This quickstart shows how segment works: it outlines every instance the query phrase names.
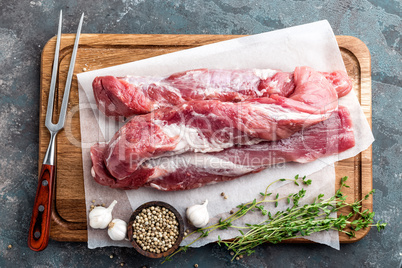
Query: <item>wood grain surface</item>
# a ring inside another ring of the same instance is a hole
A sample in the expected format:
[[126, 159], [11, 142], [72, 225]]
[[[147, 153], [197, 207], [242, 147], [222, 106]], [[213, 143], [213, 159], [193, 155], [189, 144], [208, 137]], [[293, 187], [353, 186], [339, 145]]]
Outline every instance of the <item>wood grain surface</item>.
[[[80, 127], [78, 105], [78, 90], [76, 74], [88, 70], [94, 70], [134, 61], [212, 43], [236, 38], [242, 36], [224, 35], [160, 35], [82, 34], [75, 66], [65, 129], [58, 134], [56, 154], [56, 188], [53, 203], [51, 229], [50, 235], [52, 239], [62, 241], [87, 241], [85, 198], [80, 140]], [[368, 49], [362, 41], [354, 37], [348, 36], [337, 36], [339, 47], [349, 75], [354, 81], [353, 90], [360, 102], [367, 119], [371, 126], [371, 69], [370, 54]], [[360, 199], [372, 189], [372, 146], [356, 156], [336, 163], [336, 188], [342, 176], [349, 176], [348, 184], [352, 187], [345, 190], [349, 202]], [[52, 37], [43, 49], [41, 61], [41, 66], [39, 144], [39, 163], [43, 161], [50, 135], [45, 126], [45, 117], [55, 44], [56, 39]], [[55, 94], [57, 101], [55, 101], [55, 115], [59, 111], [63, 95], [63, 91], [75, 35], [71, 34], [62, 35], [57, 88]], [[351, 243], [360, 240], [368, 233], [369, 229], [358, 232], [355, 238], [350, 239], [347, 235], [340, 233], [340, 243]], [[363, 203], [362, 210], [367, 208], [372, 210], [372, 197]], [[303, 239], [295, 239], [290, 242], [311, 242]], [[339, 213], [348, 213], [344, 211]]]

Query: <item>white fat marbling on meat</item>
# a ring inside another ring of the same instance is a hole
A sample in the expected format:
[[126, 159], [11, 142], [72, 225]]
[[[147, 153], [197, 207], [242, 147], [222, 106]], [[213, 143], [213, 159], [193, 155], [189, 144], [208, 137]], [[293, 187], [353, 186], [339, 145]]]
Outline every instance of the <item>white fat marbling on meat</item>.
[[271, 77], [277, 73], [278, 71], [270, 69], [253, 69], [253, 73], [262, 80], [266, 80], [267, 78]]
[[[122, 136], [125, 132], [125, 128], [121, 129], [123, 130], [119, 130], [121, 131], [121, 134], [108, 145], [109, 148], [114, 148], [114, 146], [116, 146], [119, 142]], [[113, 154], [113, 150], [109, 150], [109, 152], [107, 156], [105, 156], [105, 161], [107, 164], [111, 158]]]
[[228, 147], [233, 146], [233, 143], [224, 147], [218, 146], [208, 141], [203, 135], [200, 129], [195, 128], [187, 126], [184, 124], [179, 125], [175, 124], [164, 124], [164, 122], [160, 120], [154, 120], [153, 122], [160, 127], [165, 134], [172, 138], [176, 138], [177, 144], [173, 152], [180, 153], [188, 151], [207, 153], [208, 152], [215, 152], [220, 151]]
[[[183, 124], [182, 125], [172, 124], [168, 125], [167, 123], [165, 126], [161, 120], [155, 120], [154, 123], [160, 127], [165, 134], [172, 138], [176, 138], [177, 144], [174, 149], [172, 153], [175, 154], [179, 154], [185, 152], [190, 151], [198, 153], [203, 153], [218, 152], [230, 147], [240, 143], [236, 142], [234, 138], [230, 138], [228, 142], [223, 142], [218, 138], [207, 139], [203, 135], [201, 130], [197, 128], [190, 127]], [[244, 139], [246, 140], [240, 144], [242, 145], [248, 145], [260, 143], [264, 139]], [[232, 128], [226, 127], [215, 132], [219, 137], [219, 134], [227, 133], [232, 134]]]
[[159, 185], [152, 183], [150, 183], [150, 185], [151, 187], [156, 189], [159, 190], [165, 191], [169, 189], [166, 189], [168, 188], [162, 187]]
[[204, 170], [209, 173], [212, 174], [227, 176], [239, 176], [244, 174], [249, 173], [256, 169], [256, 167], [247, 166], [241, 165], [236, 164], [227, 160], [219, 158], [209, 154], [195, 153], [188, 153], [170, 157], [165, 157], [157, 159], [153, 159], [145, 162], [144, 165], [146, 168], [155, 169], [154, 173], [150, 177], [148, 181], [167, 175], [174, 172], [180, 168], [191, 168]]
[[256, 93], [259, 97], [264, 95], [269, 88], [271, 92], [272, 93], [278, 93], [278, 95], [281, 91], [281, 89], [277, 87], [278, 83], [278, 80], [271, 80], [269, 83], [269, 87], [267, 87], [261, 90], [257, 90], [255, 91]]
[[162, 80], [164, 78], [159, 77], [147, 76], [133, 76], [129, 75], [119, 79], [123, 80], [131, 84], [137, 85], [140, 86], [147, 85], [152, 83], [156, 83]]
[[[199, 93], [203, 93], [206, 97], [210, 97], [220, 93], [222, 93], [230, 91], [227, 87], [220, 88], [216, 88], [211, 86], [209, 86], [204, 90], [202, 90], [204, 91]], [[200, 90], [199, 90], [197, 91], [202, 91]]]
[[[316, 113], [318, 114], [312, 114], [303, 112], [288, 108], [283, 107], [279, 105], [274, 104], [252, 103], [255, 108], [255, 109], [260, 110], [263, 114], [267, 114], [272, 118], [277, 121], [284, 120], [318, 120], [322, 121], [324, 119], [329, 117], [331, 111], [328, 112], [324, 114]], [[318, 113], [319, 109], [317, 109]]]
[[152, 105], [152, 110], [156, 110], [160, 108], [160, 105], [156, 102], [155, 101]]

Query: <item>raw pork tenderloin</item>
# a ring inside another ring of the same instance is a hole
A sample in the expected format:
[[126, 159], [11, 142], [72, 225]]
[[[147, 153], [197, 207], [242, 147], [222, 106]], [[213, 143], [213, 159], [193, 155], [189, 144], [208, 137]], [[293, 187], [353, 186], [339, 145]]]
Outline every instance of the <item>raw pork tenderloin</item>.
[[140, 187], [151, 187], [165, 191], [186, 190], [201, 187], [205, 185], [231, 180], [246, 174], [258, 172], [270, 166], [287, 162], [296, 162], [303, 163], [310, 162], [322, 157], [337, 154], [353, 147], [355, 143], [351, 118], [347, 108], [339, 106], [338, 111], [333, 112], [330, 118], [306, 129], [301, 130], [288, 138], [277, 141], [265, 141], [258, 144], [231, 147], [219, 152], [201, 153], [188, 153], [149, 160], [145, 162], [136, 170], [124, 179], [117, 179], [110, 174], [104, 162], [104, 153], [107, 148], [106, 144], [95, 144], [91, 149], [91, 156], [93, 165], [92, 172], [95, 180], [100, 184], [114, 188], [129, 189], [136, 189]]
[[301, 130], [325, 120], [338, 108], [338, 98], [337, 93], [324, 75], [308, 67], [296, 67], [293, 76], [295, 87], [292, 93], [287, 97], [274, 94], [266, 98], [252, 99], [237, 103], [229, 102], [222, 102], [217, 100], [191, 101], [172, 107], [162, 108], [151, 113], [134, 117], [129, 121], [115, 134], [106, 147], [104, 154], [104, 162], [111, 175], [118, 179], [123, 179], [129, 176], [146, 161], [166, 156], [176, 155], [191, 152], [199, 152], [203, 153], [218, 152], [236, 145], [248, 145], [255, 144], [265, 141], [274, 141], [284, 139]]
[[[270, 97], [273, 93], [285, 97], [289, 97], [295, 89], [294, 73], [265, 69], [243, 70], [201, 69], [197, 69], [173, 74], [168, 77], [144, 77], [136, 76], [118, 77], [108, 76], [96, 77], [93, 82], [93, 92], [99, 109], [108, 116], [112, 116], [117, 120], [135, 115], [148, 113], [159, 108], [174, 106], [192, 100], [218, 100], [224, 102], [237, 102], [249, 99]], [[329, 73], [322, 73], [333, 86], [337, 92], [339, 97], [346, 95], [352, 88], [352, 82], [344, 71], [336, 71]]]

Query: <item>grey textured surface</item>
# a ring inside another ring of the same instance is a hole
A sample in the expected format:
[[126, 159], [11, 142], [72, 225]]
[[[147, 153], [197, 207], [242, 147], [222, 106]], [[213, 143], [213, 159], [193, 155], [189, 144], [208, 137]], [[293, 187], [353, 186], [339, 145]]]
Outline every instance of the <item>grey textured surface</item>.
[[[95, 0], [77, 1], [28, 1], [0, 0], [0, 7], [0, 235], [0, 267], [70, 267], [117, 267], [122, 262], [131, 267], [156, 267], [161, 261], [143, 258], [128, 248], [108, 248], [88, 250], [85, 243], [66, 243], [51, 241], [47, 249], [39, 253], [29, 251], [26, 240], [37, 181], [39, 83], [40, 55], [43, 46], [56, 32], [57, 17], [60, 9], [64, 11], [64, 32], [74, 32], [81, 11], [86, 13], [83, 33], [175, 33], [198, 34], [254, 34], [324, 19], [328, 20], [337, 35], [351, 35], [360, 38], [370, 49], [372, 58], [373, 94], [373, 130], [376, 140], [373, 146], [374, 168], [374, 186], [377, 190], [374, 200], [375, 219], [383, 219], [390, 224], [381, 234], [373, 229], [364, 239], [354, 244], [342, 245], [340, 252], [322, 245], [264, 245], [258, 248], [254, 255], [232, 263], [227, 251], [215, 244], [198, 249], [191, 249], [164, 267], [191, 267], [196, 263], [203, 267], [401, 267], [402, 259], [401, 195], [402, 183], [402, 92], [401, 17], [402, 3], [397, 0], [349, 0], [341, 1], [319, 0], [267, 1], [195, 0], [171, 2], [165, 1], [124, 0], [120, 1]], [[13, 245], [12, 249], [6, 249], [9, 244]]]

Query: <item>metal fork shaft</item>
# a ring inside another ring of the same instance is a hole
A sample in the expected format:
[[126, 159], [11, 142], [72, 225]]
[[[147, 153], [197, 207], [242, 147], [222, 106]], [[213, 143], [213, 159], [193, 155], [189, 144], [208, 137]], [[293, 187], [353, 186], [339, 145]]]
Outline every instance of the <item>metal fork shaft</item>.
[[49, 144], [43, 161], [43, 165], [54, 165], [55, 153], [55, 145], [56, 137], [58, 132], [56, 132], [50, 131], [50, 135], [51, 133]]
[[84, 16], [84, 12], [81, 17], [77, 31], [72, 54], [66, 81], [64, 92], [61, 109], [60, 110], [59, 120], [56, 126], [58, 131], [64, 127], [64, 126], [69, 95], [70, 93], [71, 84], [74, 71], [75, 62], [78, 48], [79, 40]]

